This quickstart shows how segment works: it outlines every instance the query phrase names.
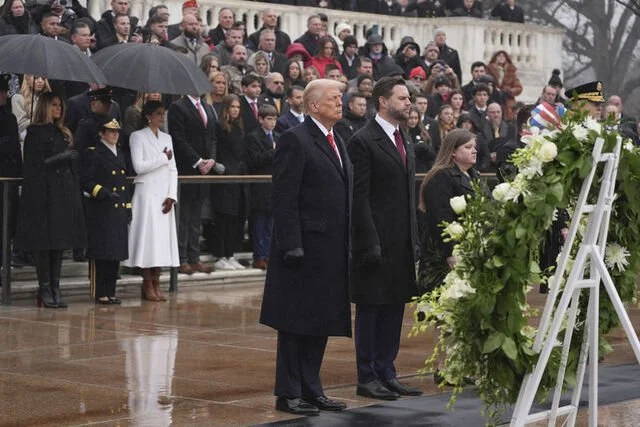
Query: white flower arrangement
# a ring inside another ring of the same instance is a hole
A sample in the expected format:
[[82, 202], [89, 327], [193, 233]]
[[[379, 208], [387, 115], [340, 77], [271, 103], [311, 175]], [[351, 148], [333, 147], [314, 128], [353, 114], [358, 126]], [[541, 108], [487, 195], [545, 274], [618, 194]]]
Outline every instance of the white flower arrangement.
[[602, 126], [600, 122], [590, 116], [587, 116], [584, 121], [583, 124], [588, 130], [596, 132], [597, 134], [601, 134], [602, 130]]
[[454, 301], [469, 295], [475, 294], [476, 291], [467, 280], [459, 276], [457, 272], [454, 270], [447, 275], [444, 281], [445, 288], [440, 297], [443, 300], [452, 300]]
[[450, 199], [450, 205], [453, 210], [456, 214], [459, 214], [463, 213], [466, 208], [467, 204], [464, 196], [457, 196]]
[[555, 159], [558, 153], [556, 144], [552, 142], [543, 143], [538, 152], [538, 157], [543, 163], [547, 163]]
[[589, 130], [584, 126], [580, 124], [576, 124], [573, 128], [572, 131], [573, 135], [578, 141], [582, 142], [587, 140], [589, 135]]
[[443, 231], [443, 234], [448, 235], [452, 240], [459, 241], [464, 237], [465, 231], [461, 224], [455, 221], [448, 224]]
[[630, 254], [627, 248], [616, 243], [610, 243], [606, 245], [605, 254], [605, 263], [608, 268], [617, 268], [621, 272], [625, 271], [629, 263], [628, 258]]
[[494, 199], [500, 202], [505, 203], [509, 201], [517, 202], [517, 200], [521, 193], [518, 188], [507, 182], [504, 182], [496, 186], [492, 192], [492, 195]]

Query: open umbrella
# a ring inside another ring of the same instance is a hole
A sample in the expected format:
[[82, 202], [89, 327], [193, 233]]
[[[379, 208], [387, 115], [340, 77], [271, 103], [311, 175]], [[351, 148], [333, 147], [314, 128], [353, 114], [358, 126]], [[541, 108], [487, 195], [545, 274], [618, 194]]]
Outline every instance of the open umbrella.
[[0, 70], [10, 73], [19, 74], [30, 74], [45, 77], [49, 79], [105, 84], [106, 78], [99, 68], [85, 55], [77, 48], [64, 42], [40, 35], [8, 35], [0, 37]]
[[97, 52], [91, 59], [103, 70], [109, 85], [145, 92], [153, 92], [180, 95], [200, 95], [212, 91], [212, 86], [203, 71], [197, 67], [195, 63], [183, 55], [175, 52], [168, 48], [153, 44], [147, 44], [127, 43], [110, 46]]

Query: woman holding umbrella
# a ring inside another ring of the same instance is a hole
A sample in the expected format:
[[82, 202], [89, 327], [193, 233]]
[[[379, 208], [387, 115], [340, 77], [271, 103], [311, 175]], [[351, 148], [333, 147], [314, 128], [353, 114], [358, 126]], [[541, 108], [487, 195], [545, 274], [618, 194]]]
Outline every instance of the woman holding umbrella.
[[63, 250], [84, 247], [86, 243], [86, 234], [78, 172], [78, 154], [72, 148], [72, 135], [69, 129], [64, 126], [64, 104], [60, 96], [50, 93], [43, 93], [40, 98], [32, 122], [27, 131], [24, 147], [24, 176], [15, 243], [18, 250], [33, 251], [36, 259], [36, 270], [39, 287], [38, 294], [38, 306], [43, 305], [48, 308], [63, 308], [68, 306], [61, 300], [60, 289], [60, 276]]

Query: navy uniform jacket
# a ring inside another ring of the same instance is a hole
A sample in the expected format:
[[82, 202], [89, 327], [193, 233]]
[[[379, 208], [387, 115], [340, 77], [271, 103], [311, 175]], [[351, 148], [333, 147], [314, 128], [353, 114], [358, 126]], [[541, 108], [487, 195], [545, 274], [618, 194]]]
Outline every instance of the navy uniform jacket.
[[126, 172], [126, 164], [124, 155], [119, 148], [117, 157], [103, 142], [98, 142], [95, 147], [90, 147], [87, 151], [83, 165], [81, 177], [81, 185], [83, 190], [91, 196], [86, 205], [86, 215], [88, 238], [88, 256], [94, 259], [111, 260], [124, 260], [128, 258], [128, 226], [131, 209], [131, 201]]

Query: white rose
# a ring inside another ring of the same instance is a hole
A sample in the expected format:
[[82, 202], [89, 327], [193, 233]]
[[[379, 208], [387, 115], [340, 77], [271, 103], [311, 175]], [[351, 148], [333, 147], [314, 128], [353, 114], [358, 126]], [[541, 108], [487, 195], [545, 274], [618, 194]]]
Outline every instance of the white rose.
[[456, 214], [461, 214], [466, 208], [467, 204], [464, 196], [458, 196], [450, 199], [450, 205], [453, 210]]
[[623, 146], [623, 148], [627, 151], [633, 151], [635, 147], [633, 143], [629, 140], [627, 140]]
[[520, 191], [509, 183], [505, 182], [497, 185], [493, 190], [492, 195], [495, 200], [505, 203], [508, 201], [516, 201], [520, 195]]
[[552, 161], [558, 154], [557, 150], [557, 146], [552, 142], [545, 142], [540, 148], [539, 153], [539, 157], [542, 162], [546, 163]]
[[447, 235], [448, 234], [452, 239], [460, 241], [464, 235], [464, 229], [459, 223], [455, 221], [449, 224], [448, 224], [444, 231]]

